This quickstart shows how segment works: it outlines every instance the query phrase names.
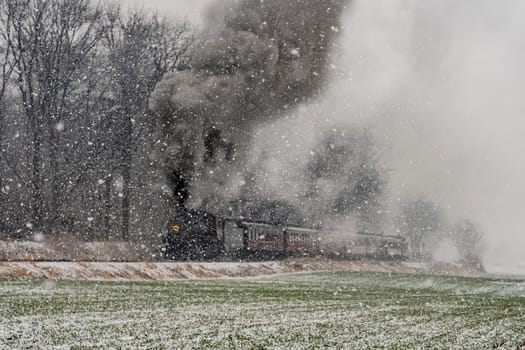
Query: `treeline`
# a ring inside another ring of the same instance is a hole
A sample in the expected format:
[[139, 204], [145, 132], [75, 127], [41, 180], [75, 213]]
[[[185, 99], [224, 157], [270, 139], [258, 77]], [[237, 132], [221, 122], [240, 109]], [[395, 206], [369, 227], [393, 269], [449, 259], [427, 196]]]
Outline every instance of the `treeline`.
[[156, 121], [148, 110], [148, 100], [155, 86], [166, 72], [185, 69], [190, 65], [194, 31], [187, 22], [170, 19], [142, 10], [124, 11], [115, 3], [95, 4], [88, 0], [0, 0], [0, 213], [0, 232], [15, 238], [29, 237], [39, 231], [47, 234], [78, 233], [85, 239], [130, 238], [134, 207], [155, 210], [148, 197], [154, 184], [154, 159], [150, 157]]

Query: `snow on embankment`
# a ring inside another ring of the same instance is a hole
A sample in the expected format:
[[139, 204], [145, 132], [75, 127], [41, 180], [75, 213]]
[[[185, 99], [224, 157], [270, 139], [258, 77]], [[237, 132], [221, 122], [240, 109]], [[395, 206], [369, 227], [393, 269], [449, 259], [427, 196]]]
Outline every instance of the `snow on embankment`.
[[79, 280], [185, 280], [211, 278], [239, 278], [301, 272], [328, 271], [336, 272], [341, 271], [420, 273], [428, 273], [462, 275], [475, 273], [458, 266], [447, 264], [421, 264], [415, 265], [402, 262], [370, 261], [337, 261], [325, 259], [304, 258], [291, 260], [264, 262], [209, 262], [205, 263], [191, 262], [48, 262], [39, 261], [23, 262], [0, 262], [0, 278], [33, 279], [37, 278]]
[[0, 240], [0, 261], [100, 261], [137, 261], [139, 258], [128, 243], [121, 241], [99, 241], [85, 242], [57, 237], [56, 239], [40, 241], [18, 241]]

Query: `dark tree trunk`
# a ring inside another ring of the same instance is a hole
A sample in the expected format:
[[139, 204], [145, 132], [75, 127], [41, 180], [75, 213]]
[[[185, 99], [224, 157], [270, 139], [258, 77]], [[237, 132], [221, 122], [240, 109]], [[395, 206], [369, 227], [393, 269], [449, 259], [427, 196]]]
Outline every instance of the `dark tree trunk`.
[[123, 139], [122, 171], [122, 178], [123, 182], [122, 186], [122, 205], [121, 209], [122, 221], [122, 240], [129, 240], [130, 215], [131, 201], [130, 197], [131, 195], [131, 172], [133, 156], [132, 153], [132, 140], [133, 126], [131, 120], [131, 114], [129, 111], [124, 114], [124, 130]]
[[58, 136], [55, 131], [51, 130], [50, 145], [50, 151], [49, 155], [50, 159], [51, 179], [51, 196], [49, 212], [49, 223], [51, 232], [56, 233], [60, 226], [59, 213], [60, 180], [58, 177], [59, 170], [58, 159], [59, 146], [58, 145]]
[[104, 216], [103, 220], [104, 224], [104, 231], [106, 239], [111, 238], [111, 212], [112, 208], [111, 199], [112, 176], [110, 173], [106, 178], [105, 182], [104, 195], [104, 200], [103, 198], [104, 206]]
[[126, 241], [129, 239], [130, 214], [130, 185], [131, 175], [130, 166], [124, 165], [122, 171], [123, 183], [122, 196], [123, 194], [121, 212], [122, 216], [122, 239]]
[[44, 210], [42, 175], [42, 163], [43, 159], [41, 145], [42, 147], [42, 136], [37, 124], [38, 123], [33, 123], [32, 127], [33, 139], [32, 171], [31, 186], [31, 202], [33, 223], [33, 228], [37, 230], [44, 230]]
[[[0, 212], [4, 213], [6, 208], [4, 208], [6, 201], [7, 197], [4, 192], [4, 178], [3, 180], [4, 173], [0, 170]], [[2, 107], [2, 100], [0, 95], [0, 155], [3, 155], [4, 151], [3, 149], [4, 133], [4, 117]], [[5, 220], [7, 216], [3, 214], [0, 219], [0, 233], [4, 230], [6, 225]]]

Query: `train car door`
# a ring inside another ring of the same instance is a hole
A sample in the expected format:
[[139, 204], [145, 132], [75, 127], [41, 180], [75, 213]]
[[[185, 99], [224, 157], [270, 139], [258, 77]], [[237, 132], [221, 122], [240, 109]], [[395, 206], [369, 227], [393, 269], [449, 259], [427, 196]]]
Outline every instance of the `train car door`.
[[224, 247], [226, 255], [231, 256], [239, 256], [244, 247], [244, 235], [245, 229], [241, 226], [234, 220], [224, 219], [223, 230], [223, 237]]

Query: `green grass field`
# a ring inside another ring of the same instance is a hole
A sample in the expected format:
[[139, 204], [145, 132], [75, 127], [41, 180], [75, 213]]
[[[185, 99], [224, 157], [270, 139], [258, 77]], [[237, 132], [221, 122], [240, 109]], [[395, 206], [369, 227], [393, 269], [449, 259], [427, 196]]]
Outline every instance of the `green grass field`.
[[214, 280], [183, 282], [68, 282], [0, 280], [0, 349], [285, 349], [405, 349], [409, 348], [442, 349], [525, 349], [525, 281], [517, 279], [467, 278], [371, 273], [314, 273], [239, 280]]

